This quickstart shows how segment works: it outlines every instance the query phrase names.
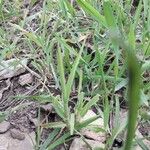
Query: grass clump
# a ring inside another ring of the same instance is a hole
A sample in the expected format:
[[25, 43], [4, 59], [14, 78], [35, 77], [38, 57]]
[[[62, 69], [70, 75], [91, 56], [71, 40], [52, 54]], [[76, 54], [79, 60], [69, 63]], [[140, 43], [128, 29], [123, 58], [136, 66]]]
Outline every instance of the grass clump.
[[[56, 113], [59, 117], [59, 121], [42, 124], [40, 128], [51, 128], [53, 130], [44, 143], [37, 143], [37, 149], [54, 149], [58, 146], [72, 139], [73, 136], [78, 135], [82, 137], [81, 130], [99, 118], [103, 118], [103, 122], [104, 126], [102, 130], [108, 135], [105, 145], [105, 149], [111, 149], [116, 138], [122, 133], [127, 131], [127, 137], [123, 139], [125, 141], [124, 150], [130, 150], [138, 140], [135, 135], [136, 128], [141, 121], [146, 122], [150, 121], [144, 118], [144, 114], [148, 114], [145, 108], [149, 108], [149, 71], [150, 65], [149, 61], [150, 47], [150, 4], [148, 0], [140, 0], [137, 5], [132, 1], [127, 1], [111, 0], [107, 1], [89, 0], [78, 0], [76, 1], [62, 0], [53, 1], [49, 0], [45, 0], [41, 2], [31, 1], [25, 9], [23, 2], [15, 1], [16, 3], [4, 1], [0, 1], [0, 15], [2, 26], [0, 30], [1, 48], [2, 49], [1, 60], [9, 59], [13, 57], [25, 57], [31, 60], [31, 65], [40, 76], [40, 82], [46, 87], [44, 92], [38, 95], [31, 97], [42, 103], [46, 101], [52, 103]], [[120, 124], [120, 112], [123, 106], [129, 111], [128, 120]], [[49, 83], [51, 78], [54, 80], [54, 90], [58, 89], [60, 94], [52, 93], [45, 83]], [[84, 121], [82, 121], [87, 112], [92, 109], [96, 109], [97, 115]], [[76, 93], [76, 101], [72, 101], [72, 93]], [[109, 122], [116, 121], [112, 127]], [[19, 13], [23, 11], [23, 16]], [[16, 39], [12, 41], [12, 36]], [[41, 8], [36, 10], [36, 7]], [[113, 114], [113, 120], [111, 117]], [[40, 142], [40, 136], [38, 141]]]

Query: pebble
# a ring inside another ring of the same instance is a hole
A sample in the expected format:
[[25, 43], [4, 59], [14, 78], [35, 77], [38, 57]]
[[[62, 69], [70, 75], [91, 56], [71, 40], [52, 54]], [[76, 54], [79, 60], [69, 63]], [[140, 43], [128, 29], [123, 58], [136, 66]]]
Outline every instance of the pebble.
[[47, 112], [52, 112], [53, 108], [51, 104], [50, 103], [45, 105], [40, 106], [41, 108], [41, 110], [43, 110]]
[[[26, 71], [25, 67], [24, 67], [20, 64], [24, 64], [22, 65], [27, 66], [28, 59], [27, 61], [27, 59], [23, 59], [21, 60], [13, 58], [13, 59], [6, 60], [2, 61], [1, 62], [2, 65], [0, 65], [0, 80], [1, 80], [14, 77], [15, 76], [17, 76], [25, 72]], [[17, 65], [14, 65], [15, 64]]]
[[10, 132], [11, 137], [15, 139], [22, 140], [26, 139], [25, 138], [25, 135], [23, 133], [16, 129], [11, 129]]
[[35, 150], [34, 145], [35, 147], [36, 141], [36, 137], [35, 132], [29, 133], [30, 134], [25, 133], [25, 139], [21, 141], [19, 140], [17, 140], [11, 137], [9, 132], [11, 131], [9, 131], [3, 134], [0, 134], [0, 150]]
[[[86, 137], [95, 141], [97, 141], [101, 143], [104, 143], [106, 140], [106, 136], [105, 132], [96, 132], [93, 130], [86, 127], [81, 130], [82, 135], [84, 135]], [[92, 126], [96, 127], [104, 129], [102, 128], [104, 128], [103, 123], [104, 122], [103, 118], [98, 118], [98, 119], [89, 124], [88, 126], [89, 126], [93, 127]], [[91, 111], [93, 110], [88, 110], [88, 111], [82, 119], [82, 121], [84, 121], [91, 118], [96, 116], [95, 112]]]
[[0, 134], [7, 132], [10, 128], [10, 123], [6, 121], [2, 121], [4, 122], [0, 123]]
[[27, 84], [31, 84], [33, 80], [33, 78], [31, 74], [29, 73], [25, 74], [20, 76], [18, 81], [21, 86], [23, 86]]

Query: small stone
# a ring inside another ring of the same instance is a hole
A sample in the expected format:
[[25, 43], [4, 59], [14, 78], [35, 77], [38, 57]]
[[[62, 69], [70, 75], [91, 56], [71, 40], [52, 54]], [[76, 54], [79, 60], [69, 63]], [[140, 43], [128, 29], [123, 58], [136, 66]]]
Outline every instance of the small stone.
[[0, 134], [0, 150], [35, 150], [35, 147], [34, 147], [36, 144], [36, 137], [35, 132], [29, 133], [30, 134], [25, 133], [25, 139], [21, 141], [19, 140], [17, 140], [11, 137], [9, 132], [11, 131], [9, 131], [3, 134]]
[[[102, 129], [104, 128], [103, 124], [104, 120], [102, 118], [98, 118], [98, 119], [94, 121], [90, 124], [87, 126], [91, 128], [90, 129], [86, 127], [81, 130], [82, 135], [84, 135], [86, 137], [95, 141], [101, 142], [105, 142], [106, 140], [106, 136], [105, 132], [96, 132], [94, 131], [94, 127], [102, 128]], [[84, 121], [93, 117], [97, 115], [91, 110], [89, 110], [82, 119], [82, 121]]]
[[16, 129], [11, 129], [10, 132], [11, 137], [15, 139], [22, 140], [26, 139], [25, 138], [25, 135], [23, 133]]
[[4, 133], [8, 131], [10, 127], [10, 123], [6, 121], [2, 121], [4, 122], [0, 123], [0, 134]]
[[[81, 121], [84, 121], [91, 118], [96, 116], [96, 115], [92, 110], [88, 110], [84, 117], [83, 117]], [[97, 120], [93, 121], [90, 125], [102, 127], [103, 129], [103, 125], [104, 121], [102, 118], [98, 118]]]
[[28, 59], [27, 61], [27, 59], [23, 59], [21, 60], [13, 58], [14, 59], [10, 59], [5, 61], [1, 61], [0, 68], [0, 80], [6, 79], [8, 78], [12, 78], [12, 77], [20, 75], [20, 74], [25, 72], [26, 71], [25, 67], [22, 66], [27, 66]]
[[31, 84], [33, 80], [33, 78], [31, 74], [29, 73], [25, 74], [20, 76], [18, 81], [21, 86], [23, 86], [27, 84]]
[[91, 139], [95, 141], [104, 142], [106, 141], [106, 136], [104, 132], [95, 132], [91, 130], [87, 129], [82, 129], [81, 132], [85, 137]]
[[43, 110], [47, 112], [52, 112], [52, 110], [53, 108], [51, 104], [49, 103], [50, 104], [43, 105], [41, 106], [41, 110]]

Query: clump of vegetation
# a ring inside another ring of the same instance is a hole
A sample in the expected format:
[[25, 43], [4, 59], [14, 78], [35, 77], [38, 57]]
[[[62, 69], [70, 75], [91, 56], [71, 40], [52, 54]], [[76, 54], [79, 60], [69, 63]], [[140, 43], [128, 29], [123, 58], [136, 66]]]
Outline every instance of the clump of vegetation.
[[[123, 140], [124, 142], [123, 149], [128, 150], [132, 149], [136, 143], [145, 150], [149, 148], [134, 135], [139, 123], [149, 123], [149, 115], [147, 110], [149, 107], [150, 85], [149, 81], [150, 71], [149, 73], [150, 65], [149, 57], [150, 53], [150, 0], [144, 0], [134, 1], [126, 0], [110, 0], [106, 1], [90, 0], [47, 0], [41, 1], [31, 0], [26, 6], [23, 2], [15, 0], [12, 2], [2, 0], [0, 3], [0, 17], [1, 21], [0, 38], [1, 60], [16, 58], [28, 58], [32, 69], [36, 72], [36, 77], [43, 84], [44, 90], [37, 93], [39, 94], [28, 96], [32, 99], [36, 100], [40, 103], [44, 103], [48, 102], [52, 104], [59, 119], [57, 121], [39, 125], [37, 133], [37, 144], [36, 148], [41, 150], [48, 149], [55, 149], [60, 145], [71, 140], [77, 135], [85, 139], [80, 131], [99, 118], [103, 118], [103, 128], [98, 127], [93, 129], [106, 133], [105, 149], [111, 149], [116, 138], [121, 134], [127, 132]], [[40, 143], [41, 128], [49, 128], [53, 129], [44, 143]], [[122, 123], [119, 115], [122, 108], [125, 108], [128, 112], [128, 120]], [[95, 110], [96, 115], [83, 121], [83, 119], [89, 110]], [[54, 88], [53, 93], [47, 85], [52, 79], [54, 82]], [[115, 122], [111, 127], [110, 122]], [[27, 71], [32, 71], [29, 67]], [[149, 139], [146, 135], [144, 138]], [[75, 98], [72, 97], [75, 93]]]

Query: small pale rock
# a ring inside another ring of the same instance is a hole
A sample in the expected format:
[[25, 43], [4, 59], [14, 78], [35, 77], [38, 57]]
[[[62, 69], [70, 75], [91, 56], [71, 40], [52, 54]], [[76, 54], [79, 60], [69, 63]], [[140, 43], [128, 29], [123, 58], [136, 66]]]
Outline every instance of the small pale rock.
[[53, 108], [51, 104], [49, 103], [50, 104], [43, 105], [42, 104], [41, 109], [47, 112], [51, 112]]
[[36, 144], [35, 140], [36, 142], [35, 137], [36, 137], [34, 132], [33, 132], [29, 134], [25, 134], [25, 139], [20, 141], [21, 140], [14, 139], [11, 137], [9, 132], [4, 133], [6, 134], [0, 134], [0, 150], [35, 150], [34, 145]]
[[[80, 138], [75, 138], [77, 139], [74, 139], [71, 145], [69, 150], [90, 150], [90, 149], [86, 143]], [[100, 148], [104, 148], [104, 144], [103, 143], [92, 140], [86, 140], [86, 142], [93, 148], [91, 149]]]
[[99, 132], [96, 133], [96, 132], [86, 129], [84, 129], [80, 132], [85, 136], [87, 136], [85, 137], [96, 141], [103, 142], [107, 141], [106, 140], [106, 136], [105, 133]]
[[[103, 122], [104, 122], [102, 118], [99, 118], [93, 122], [90, 124], [89, 123], [89, 127], [91, 127], [90, 129], [86, 128], [86, 127], [81, 130], [81, 133], [88, 138], [93, 139], [93, 140], [101, 142], [105, 142], [106, 138], [106, 134], [103, 132], [96, 132], [93, 130], [91, 129], [95, 127], [102, 128], [103, 130], [104, 126], [103, 128]], [[96, 114], [91, 110], [90, 109], [82, 119], [82, 121], [84, 121], [91, 118], [92, 117], [96, 116]]]
[[10, 123], [6, 121], [4, 121], [0, 123], [0, 134], [4, 133], [8, 131], [10, 127]]
[[11, 138], [9, 142], [9, 146], [8, 150], [35, 150], [34, 145], [36, 144], [35, 139], [35, 133], [33, 132], [29, 134], [25, 134], [25, 139], [21, 141], [19, 141], [15, 139]]
[[21, 60], [13, 58], [13, 59], [8, 60], [4, 61], [1, 61], [0, 64], [0, 80], [4, 79], [11, 78], [25, 72], [26, 69], [21, 65], [27, 66], [28, 59], [27, 61], [27, 59], [23, 59]]
[[33, 78], [31, 74], [29, 73], [25, 74], [20, 76], [18, 81], [21, 86], [23, 86], [27, 84], [31, 84], [33, 80]]
[[22, 140], [26, 139], [25, 138], [25, 135], [23, 133], [16, 129], [11, 129], [10, 132], [11, 137], [15, 139]]
[[[96, 115], [92, 110], [88, 110], [88, 111], [82, 119], [81, 121], [84, 121], [92, 117], [95, 117]], [[95, 125], [96, 126], [103, 127], [103, 122], [104, 122], [102, 118], [98, 118], [98, 119], [94, 121], [89, 125]]]

